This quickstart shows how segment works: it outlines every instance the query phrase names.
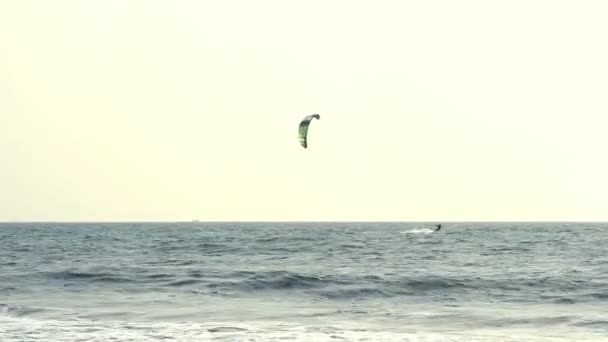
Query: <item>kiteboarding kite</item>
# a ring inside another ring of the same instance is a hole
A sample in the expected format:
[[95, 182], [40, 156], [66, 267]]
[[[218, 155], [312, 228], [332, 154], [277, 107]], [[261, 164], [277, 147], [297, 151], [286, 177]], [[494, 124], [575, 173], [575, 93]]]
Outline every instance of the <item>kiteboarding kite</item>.
[[307, 138], [308, 128], [310, 124], [310, 123], [314, 118], [319, 119], [321, 118], [318, 114], [314, 114], [312, 115], [307, 116], [300, 122], [299, 127], [299, 136], [300, 144], [305, 148], [307, 148]]

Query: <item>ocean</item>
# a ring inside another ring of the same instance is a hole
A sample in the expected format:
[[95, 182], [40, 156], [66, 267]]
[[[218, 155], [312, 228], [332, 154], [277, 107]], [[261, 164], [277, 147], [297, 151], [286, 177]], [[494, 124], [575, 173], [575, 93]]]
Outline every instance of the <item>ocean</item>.
[[178, 223], [0, 223], [0, 341], [428, 341], [608, 341], [608, 223], [443, 223], [443, 229], [434, 233], [432, 223], [317, 222], [313, 223], [267, 222], [190, 222]]

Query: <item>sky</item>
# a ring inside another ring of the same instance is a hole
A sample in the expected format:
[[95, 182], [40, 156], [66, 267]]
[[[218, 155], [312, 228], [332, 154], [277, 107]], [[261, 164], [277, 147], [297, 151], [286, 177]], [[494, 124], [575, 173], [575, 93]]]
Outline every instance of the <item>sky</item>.
[[[604, 1], [515, 0], [511, 1], [396, 1], [282, 0], [164, 1], [144, 0], [0, 1], [0, 221], [197, 221], [463, 221], [608, 220], [608, 160], [607, 156], [608, 95], [608, 3]], [[300, 147], [297, 137], [297, 125], [304, 116], [315, 113], [322, 118], [311, 123], [308, 150]]]

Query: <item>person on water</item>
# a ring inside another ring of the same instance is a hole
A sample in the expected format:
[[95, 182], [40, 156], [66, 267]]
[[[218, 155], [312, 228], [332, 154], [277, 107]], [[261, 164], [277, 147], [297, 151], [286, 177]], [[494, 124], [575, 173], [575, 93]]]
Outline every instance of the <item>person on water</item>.
[[436, 227], [435, 232], [439, 231], [441, 229], [442, 225], [440, 224], [438, 224], [436, 225], [437, 229]]

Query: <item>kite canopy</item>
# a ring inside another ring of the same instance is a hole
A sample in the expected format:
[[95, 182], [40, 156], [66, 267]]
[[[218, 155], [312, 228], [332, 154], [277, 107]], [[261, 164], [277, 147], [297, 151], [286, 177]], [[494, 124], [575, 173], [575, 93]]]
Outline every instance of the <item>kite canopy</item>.
[[312, 115], [307, 116], [300, 122], [299, 127], [299, 136], [300, 144], [305, 148], [307, 148], [307, 140], [308, 128], [310, 124], [310, 123], [314, 118], [319, 119], [321, 118], [318, 114], [314, 114]]

